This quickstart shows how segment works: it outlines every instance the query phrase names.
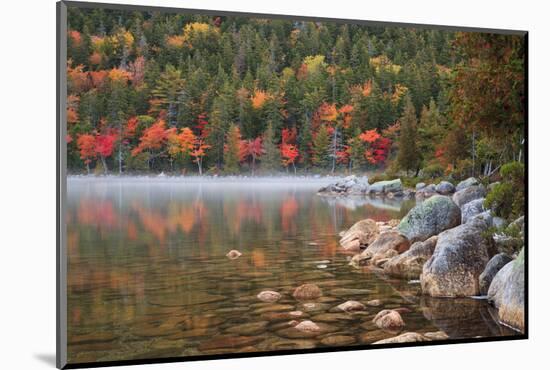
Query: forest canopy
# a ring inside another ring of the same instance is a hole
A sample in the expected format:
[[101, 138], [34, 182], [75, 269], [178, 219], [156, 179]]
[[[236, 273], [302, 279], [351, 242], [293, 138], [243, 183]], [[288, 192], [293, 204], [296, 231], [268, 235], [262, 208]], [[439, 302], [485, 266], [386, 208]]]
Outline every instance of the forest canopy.
[[163, 13], [69, 8], [67, 78], [67, 149], [69, 170], [73, 172], [120, 173], [152, 172], [195, 173], [275, 173], [283, 170], [306, 173], [322, 173], [352, 171], [384, 171], [456, 176], [489, 175], [505, 162], [522, 159], [524, 121], [524, 44], [522, 36], [395, 27], [374, 27], [354, 24]]

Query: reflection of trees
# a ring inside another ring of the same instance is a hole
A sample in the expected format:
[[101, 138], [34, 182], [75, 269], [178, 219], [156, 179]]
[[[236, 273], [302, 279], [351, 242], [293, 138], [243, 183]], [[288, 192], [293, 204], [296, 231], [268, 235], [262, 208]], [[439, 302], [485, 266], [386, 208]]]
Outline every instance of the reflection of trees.
[[280, 207], [281, 225], [282, 231], [287, 234], [289, 234], [296, 231], [296, 225], [294, 221], [296, 216], [298, 212], [299, 206], [294, 194], [285, 196], [283, 200]]

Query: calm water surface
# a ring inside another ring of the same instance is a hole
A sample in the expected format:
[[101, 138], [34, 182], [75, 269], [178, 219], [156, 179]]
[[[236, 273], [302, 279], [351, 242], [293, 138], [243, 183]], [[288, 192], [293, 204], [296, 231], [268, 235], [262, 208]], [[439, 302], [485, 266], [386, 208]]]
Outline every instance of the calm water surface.
[[[357, 270], [348, 265], [349, 255], [339, 251], [337, 234], [357, 221], [369, 217], [380, 221], [403, 217], [414, 204], [395, 201], [357, 198], [339, 199], [319, 197], [314, 193], [328, 180], [286, 181], [278, 179], [237, 180], [221, 179], [217, 180], [140, 178], [132, 179], [70, 177], [68, 181], [68, 362], [85, 362], [322, 347], [337, 345], [367, 344], [396, 335], [377, 329], [370, 321], [383, 308], [402, 308], [406, 331], [425, 332], [443, 330], [452, 338], [512, 335], [512, 331], [496, 323], [492, 311], [483, 300], [465, 299], [430, 299], [419, 295], [419, 283], [393, 279], [368, 269]], [[322, 325], [322, 333], [314, 336], [288, 329], [288, 311], [303, 310], [304, 316]], [[298, 302], [291, 295], [295, 287], [307, 282], [317, 284], [323, 291], [323, 297], [315, 302]], [[364, 302], [379, 298], [383, 304], [355, 314], [335, 313], [333, 307], [350, 299]], [[255, 298], [259, 292], [266, 289], [279, 291], [284, 295], [277, 303], [264, 303]], [[232, 248], [244, 253], [238, 260], [229, 260], [224, 256]]]

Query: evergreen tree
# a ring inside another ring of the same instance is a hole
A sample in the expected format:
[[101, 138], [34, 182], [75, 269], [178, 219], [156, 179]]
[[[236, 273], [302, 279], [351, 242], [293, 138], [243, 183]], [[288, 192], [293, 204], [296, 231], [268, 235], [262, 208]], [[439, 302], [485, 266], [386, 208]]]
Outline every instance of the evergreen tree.
[[409, 94], [405, 98], [405, 105], [403, 114], [400, 120], [401, 125], [401, 129], [398, 141], [397, 163], [399, 168], [409, 173], [409, 171], [414, 171], [419, 172], [421, 160], [421, 155], [417, 146], [417, 120], [414, 106]]
[[236, 174], [239, 172], [239, 168], [241, 149], [241, 136], [240, 132], [239, 127], [233, 124], [230, 124], [226, 137], [226, 141], [224, 149], [224, 172], [227, 174]]
[[312, 145], [312, 161], [314, 165], [320, 168], [327, 168], [330, 162], [329, 151], [329, 147], [331, 139], [326, 125], [322, 124], [318, 130], [313, 140]]
[[281, 158], [279, 149], [277, 145], [272, 124], [268, 122], [268, 125], [263, 137], [263, 141], [264, 155], [262, 156], [262, 160], [261, 165], [263, 169], [270, 172], [279, 170], [281, 163]]

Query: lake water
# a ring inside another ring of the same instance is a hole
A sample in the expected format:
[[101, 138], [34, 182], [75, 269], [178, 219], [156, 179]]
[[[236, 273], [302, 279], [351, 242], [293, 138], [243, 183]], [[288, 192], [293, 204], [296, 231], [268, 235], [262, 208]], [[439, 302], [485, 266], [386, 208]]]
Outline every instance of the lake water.
[[[510, 335], [515, 333], [495, 322], [493, 313], [484, 300], [464, 299], [432, 299], [421, 296], [419, 283], [390, 278], [367, 268], [358, 270], [348, 265], [349, 255], [338, 249], [338, 233], [364, 217], [382, 221], [403, 217], [414, 204], [363, 198], [336, 199], [317, 196], [315, 191], [330, 180], [236, 179], [104, 178], [70, 177], [68, 183], [67, 223], [68, 243], [68, 357], [70, 363], [277, 350], [367, 344], [396, 335], [377, 329], [370, 321], [383, 308], [400, 308], [408, 331], [426, 332], [443, 330], [452, 338], [465, 338]], [[297, 330], [288, 330], [289, 312], [298, 310], [305, 312], [299, 321], [306, 317], [321, 325], [323, 330], [319, 335], [297, 334]], [[292, 296], [293, 289], [304, 283], [315, 283], [323, 290], [323, 297], [312, 304], [296, 301]], [[356, 314], [334, 313], [333, 307], [350, 299], [364, 302], [379, 299], [383, 305]], [[255, 296], [263, 290], [276, 290], [284, 295], [277, 303], [262, 303]], [[237, 260], [230, 260], [224, 255], [234, 248], [243, 253]]]

